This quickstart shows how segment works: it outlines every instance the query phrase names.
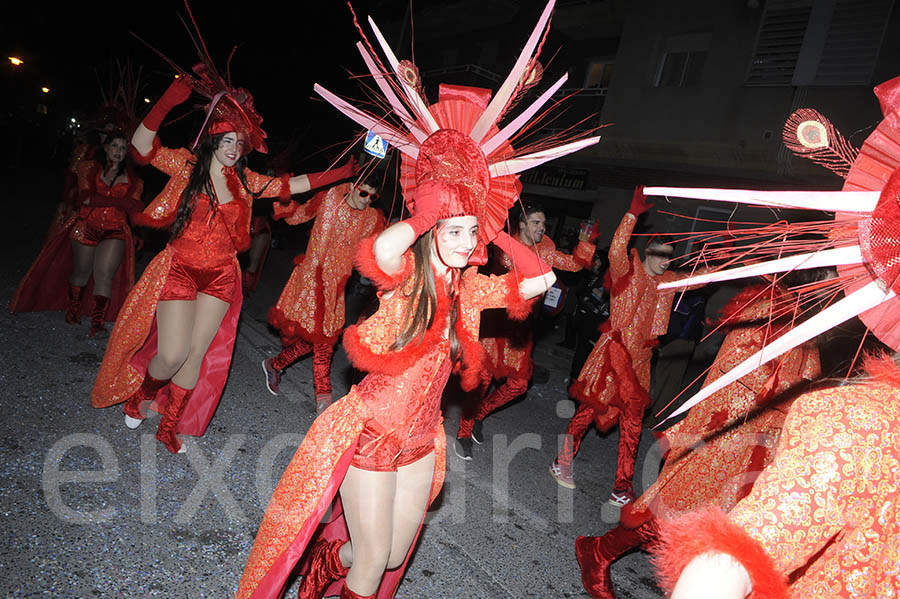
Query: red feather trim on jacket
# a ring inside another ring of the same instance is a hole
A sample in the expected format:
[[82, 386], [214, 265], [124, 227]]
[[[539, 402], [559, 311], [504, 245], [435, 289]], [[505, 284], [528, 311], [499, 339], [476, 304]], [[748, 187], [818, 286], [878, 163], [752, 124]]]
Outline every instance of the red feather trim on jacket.
[[289, 203], [291, 198], [290, 183], [290, 178], [293, 176], [289, 173], [285, 173], [279, 177], [281, 182], [282, 186], [280, 190], [278, 198], [281, 203], [285, 204]]
[[872, 376], [874, 380], [894, 387], [900, 388], [900, 370], [890, 353], [883, 353], [881, 354], [870, 354], [865, 357], [863, 364], [863, 369]]
[[786, 599], [788, 595], [787, 578], [777, 570], [774, 562], [760, 543], [751, 537], [742, 529], [730, 521], [725, 513], [717, 506], [702, 511], [688, 514], [670, 522], [660, 523], [659, 542], [652, 549], [660, 586], [670, 594], [684, 569], [695, 557], [710, 552], [729, 554], [747, 570], [752, 584], [751, 599]]
[[249, 233], [251, 212], [248, 203], [243, 200], [244, 195], [248, 193], [244, 188], [235, 171], [229, 168], [225, 173], [226, 184], [228, 189], [232, 196], [233, 201], [238, 202], [239, 212], [238, 216], [235, 222], [235, 230], [232, 234], [232, 238], [236, 249], [238, 253], [249, 249], [250, 245], [250, 237]]
[[355, 267], [365, 277], [373, 281], [377, 288], [384, 291], [397, 288], [411, 275], [413, 266], [412, 260], [404, 253], [403, 266], [400, 272], [392, 274], [385, 273], [377, 263], [374, 254], [373, 245], [378, 235], [373, 235], [361, 241], [358, 247], [354, 260]]
[[526, 300], [522, 299], [519, 289], [519, 280], [515, 277], [507, 277], [507, 285], [505, 302], [507, 314], [511, 320], [520, 321], [527, 319], [532, 313], [534, 307], [541, 296]]

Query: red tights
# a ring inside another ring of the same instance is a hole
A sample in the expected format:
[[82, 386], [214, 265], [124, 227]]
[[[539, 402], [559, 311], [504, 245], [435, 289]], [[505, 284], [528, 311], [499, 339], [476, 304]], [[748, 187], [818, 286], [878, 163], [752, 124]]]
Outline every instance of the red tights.
[[[633, 479], [637, 452], [641, 436], [643, 415], [646, 405], [641, 401], [631, 400], [626, 403], [618, 418], [619, 432], [619, 438], [616, 469], [616, 477], [614, 491], [633, 490]], [[571, 466], [573, 460], [588, 429], [594, 420], [595, 414], [594, 408], [585, 403], [580, 403], [574, 415], [568, 425], [562, 449], [558, 455], [557, 461], [562, 464]]]
[[483, 420], [491, 413], [502, 407], [527, 391], [528, 379], [511, 376], [499, 387], [481, 401], [475, 414], [474, 418], [463, 415], [460, 421], [458, 438], [466, 438], [471, 437], [475, 420]]

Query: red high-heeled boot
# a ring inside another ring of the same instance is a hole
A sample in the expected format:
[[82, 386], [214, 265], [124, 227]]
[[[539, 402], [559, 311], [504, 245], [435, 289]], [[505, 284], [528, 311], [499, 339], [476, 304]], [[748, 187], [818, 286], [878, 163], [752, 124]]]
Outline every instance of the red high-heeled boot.
[[149, 403], [153, 401], [160, 389], [170, 382], [168, 379], [164, 380], [158, 380], [146, 373], [145, 377], [140, 387], [123, 405], [123, 411], [126, 417], [126, 426], [132, 429], [137, 428], [146, 417], [146, 407], [145, 402]]
[[373, 599], [376, 597], [376, 593], [368, 596], [362, 596], [354, 592], [348, 588], [345, 584], [341, 592], [340, 599]]
[[652, 520], [635, 529], [631, 529], [620, 525], [600, 537], [587, 537], [581, 536], [576, 539], [576, 556], [581, 569], [582, 579], [585, 590], [593, 597], [600, 599], [614, 599], [615, 597], [609, 570], [611, 563], [631, 550], [640, 547], [646, 547], [656, 538], [654, 522]]
[[176, 434], [176, 427], [184, 410], [190, 398], [193, 389], [185, 389], [173, 383], [169, 383], [169, 401], [159, 425], [156, 435], [157, 440], [163, 443], [170, 452], [175, 453], [180, 453], [182, 449], [182, 445]]
[[65, 321], [69, 324], [80, 324], [80, 316], [82, 296], [84, 290], [84, 286], [69, 285], [68, 292], [68, 307], [65, 316]]
[[105, 313], [109, 302], [109, 298], [101, 295], [94, 295], [93, 298], [94, 302], [91, 314], [91, 328], [89, 332], [89, 336], [92, 337], [99, 333], [105, 333], [107, 332], [104, 326], [105, 320]]
[[346, 576], [348, 569], [342, 565], [339, 555], [340, 550], [346, 541], [336, 540], [332, 541], [320, 540], [312, 547], [310, 561], [309, 570], [302, 580], [298, 592], [298, 599], [321, 599], [326, 587], [336, 579]]

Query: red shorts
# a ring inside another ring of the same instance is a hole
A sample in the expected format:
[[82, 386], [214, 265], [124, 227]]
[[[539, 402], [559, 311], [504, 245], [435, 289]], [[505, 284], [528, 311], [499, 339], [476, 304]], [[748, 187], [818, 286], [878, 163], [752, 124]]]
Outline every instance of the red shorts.
[[378, 433], [367, 425], [359, 439], [357, 451], [352, 460], [351, 465], [363, 470], [380, 472], [397, 471], [399, 467], [406, 466], [415, 462], [433, 452], [435, 448], [433, 440], [424, 444], [420, 442], [413, 446], [401, 446], [394, 435]]
[[232, 303], [236, 283], [235, 268], [233, 263], [215, 267], [199, 267], [187, 264], [179, 260], [177, 252], [173, 257], [159, 301], [184, 300], [195, 300], [199, 292], [204, 293], [228, 303]]
[[78, 219], [75, 223], [70, 233], [70, 239], [84, 245], [94, 247], [104, 240], [111, 239], [126, 240], [125, 222], [120, 223], [90, 219]]

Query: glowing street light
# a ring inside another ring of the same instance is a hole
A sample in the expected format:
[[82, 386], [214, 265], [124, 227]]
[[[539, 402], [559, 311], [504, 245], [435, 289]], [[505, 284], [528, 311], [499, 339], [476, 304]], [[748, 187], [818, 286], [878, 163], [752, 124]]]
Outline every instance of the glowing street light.
[[148, 104], [150, 103], [150, 99], [145, 97], [144, 100], [144, 102]]
[[17, 67], [23, 65], [24, 61], [16, 57], [12, 56], [8, 57], [8, 58], [12, 65]]
[[46, 94], [50, 92], [50, 88], [49, 88], [45, 86], [43, 87], [41, 87], [41, 91]]

